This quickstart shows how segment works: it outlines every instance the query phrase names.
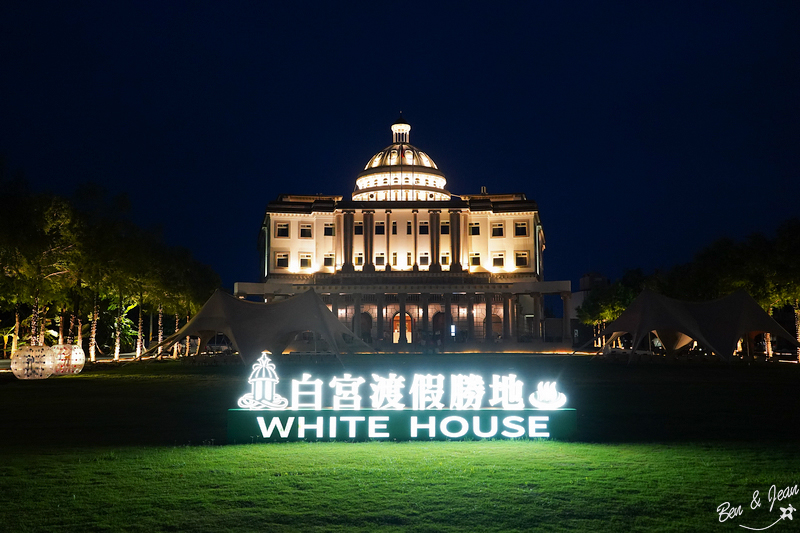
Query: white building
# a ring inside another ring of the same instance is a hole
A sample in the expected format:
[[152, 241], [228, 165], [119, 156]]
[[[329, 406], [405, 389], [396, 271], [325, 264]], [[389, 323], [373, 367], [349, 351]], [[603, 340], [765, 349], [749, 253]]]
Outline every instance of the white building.
[[[235, 294], [241, 297], [256, 295], [266, 301], [314, 288], [348, 327], [379, 349], [416, 348], [433, 343], [443, 344], [448, 351], [468, 350], [475, 343], [489, 340], [509, 347], [518, 341], [542, 338], [542, 294], [560, 294], [569, 310], [570, 281], [543, 281], [543, 255], [545, 241], [537, 204], [521, 193], [491, 194], [454, 195], [447, 190], [445, 176], [430, 156], [409, 143], [410, 126], [402, 118], [392, 126], [393, 143], [370, 158], [356, 180], [352, 197], [284, 194], [268, 205], [261, 232], [262, 283], [236, 283]], [[568, 312], [563, 331], [569, 340]]]

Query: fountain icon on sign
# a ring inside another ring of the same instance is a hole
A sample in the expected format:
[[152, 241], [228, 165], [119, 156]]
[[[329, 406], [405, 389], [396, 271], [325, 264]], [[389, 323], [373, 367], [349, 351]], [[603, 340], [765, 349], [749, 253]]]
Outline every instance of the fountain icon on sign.
[[288, 405], [288, 400], [275, 392], [275, 386], [280, 381], [275, 370], [275, 366], [267, 355], [267, 352], [262, 352], [261, 356], [253, 367], [253, 370], [248, 380], [251, 386], [251, 391], [243, 396], [238, 400], [238, 404], [241, 408], [254, 410], [258, 409], [277, 410], [284, 410]]

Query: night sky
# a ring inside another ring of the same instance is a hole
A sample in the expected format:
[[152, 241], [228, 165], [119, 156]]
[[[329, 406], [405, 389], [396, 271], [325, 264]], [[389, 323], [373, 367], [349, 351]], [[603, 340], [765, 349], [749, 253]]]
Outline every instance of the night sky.
[[184, 246], [218, 271], [227, 290], [237, 281], [258, 281], [257, 236], [267, 202], [284, 193], [350, 195], [357, 175], [373, 154], [392, 142], [389, 128], [401, 111], [412, 127], [410, 142], [429, 154], [448, 178], [448, 189], [455, 194], [521, 192], [538, 202], [546, 236], [545, 279], [577, 279], [591, 270], [616, 278], [627, 268], [663, 269], [685, 261], [717, 238], [772, 232], [783, 220], [800, 215], [800, 2], [483, 2], [479, 3], [219, 2], [40, 2], [6, 0], [0, 7], [0, 154], [12, 170], [23, 170], [34, 188], [72, 195], [80, 182], [95, 181], [113, 193], [128, 192], [138, 224], [162, 226], [167, 243]]

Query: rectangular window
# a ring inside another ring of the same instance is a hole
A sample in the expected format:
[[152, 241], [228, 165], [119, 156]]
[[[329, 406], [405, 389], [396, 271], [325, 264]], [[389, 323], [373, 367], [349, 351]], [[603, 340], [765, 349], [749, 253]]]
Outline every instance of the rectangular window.
[[409, 221], [407, 223], [407, 235], [411, 235], [413, 234], [412, 223], [413, 222]]
[[504, 267], [504, 253], [502, 252], [494, 252], [492, 255], [492, 263], [493, 267]]
[[392, 221], [392, 229], [391, 231], [392, 235], [397, 235], [397, 223], [396, 221]]
[[311, 238], [312, 236], [312, 224], [302, 223], [300, 225], [300, 237], [303, 238]]
[[385, 254], [383, 253], [377, 253], [375, 259], [375, 265], [380, 266], [384, 266], [385, 264]]
[[476, 222], [470, 222], [469, 225], [469, 235], [472, 236], [479, 236], [480, 234], [480, 223]]
[[334, 263], [335, 257], [333, 253], [329, 253], [324, 255], [324, 266], [327, 267], [333, 267]]
[[355, 222], [354, 230], [354, 234], [357, 235], [363, 235], [363, 229], [364, 231], [363, 222]]
[[397, 266], [397, 252], [392, 252], [392, 266]]
[[515, 254], [515, 267], [529, 267], [529, 252], [525, 251], [516, 251]]
[[358, 266], [363, 266], [364, 262], [364, 257], [363, 253], [357, 253], [355, 256], [355, 265]]
[[289, 223], [277, 223], [276, 226], [276, 237], [289, 237]]
[[449, 235], [450, 233], [450, 223], [448, 222], [442, 222], [440, 228], [440, 234], [445, 235]]
[[469, 258], [470, 262], [470, 266], [479, 266], [481, 265], [480, 254], [481, 253], [475, 252], [471, 252]]
[[429, 233], [429, 227], [428, 222], [420, 222], [419, 225], [419, 235], [428, 235]]
[[407, 252], [407, 266], [413, 266], [412, 252]]
[[450, 257], [449, 253], [446, 252], [441, 255], [441, 263], [439, 263], [443, 266], [448, 266], [450, 263]]
[[332, 223], [325, 223], [324, 226], [324, 236], [335, 236], [335, 225]]
[[504, 224], [501, 222], [497, 223], [492, 223], [491, 230], [491, 236], [494, 237], [503, 237], [504, 235]]
[[288, 268], [289, 264], [289, 253], [285, 252], [277, 252], [275, 258], [276, 256], [276, 263], [275, 261], [276, 268]]
[[427, 266], [429, 263], [429, 258], [428, 253], [421, 253], [420, 256], [419, 261], [419, 265], [422, 266]]
[[301, 253], [299, 254], [300, 262], [300, 268], [311, 268], [312, 258], [312, 254], [310, 253]]
[[385, 235], [385, 223], [383, 222], [376, 222], [375, 229], [375, 235]]
[[527, 222], [515, 222], [515, 234], [514, 232], [515, 237], [528, 237], [528, 226]]

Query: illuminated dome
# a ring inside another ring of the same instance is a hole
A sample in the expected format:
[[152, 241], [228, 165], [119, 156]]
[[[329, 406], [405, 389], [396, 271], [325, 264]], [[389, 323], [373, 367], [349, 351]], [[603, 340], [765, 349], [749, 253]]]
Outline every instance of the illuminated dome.
[[392, 125], [393, 143], [374, 155], [368, 162], [356, 181], [356, 189], [351, 197], [355, 201], [445, 201], [450, 200], [450, 193], [445, 189], [446, 181], [444, 175], [428, 155], [409, 143], [410, 125], [404, 121], [401, 114], [400, 119]]

